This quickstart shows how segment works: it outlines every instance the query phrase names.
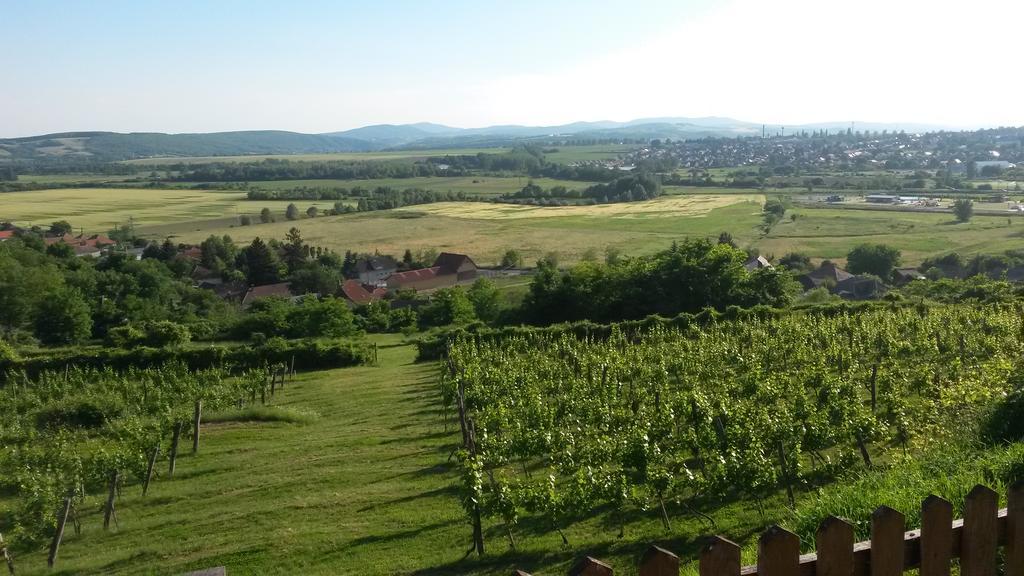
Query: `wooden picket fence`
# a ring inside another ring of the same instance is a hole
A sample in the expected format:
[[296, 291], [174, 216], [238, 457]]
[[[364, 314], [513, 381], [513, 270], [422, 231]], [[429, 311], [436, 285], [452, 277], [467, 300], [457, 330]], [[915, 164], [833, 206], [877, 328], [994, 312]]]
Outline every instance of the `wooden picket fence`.
[[[699, 576], [899, 576], [908, 570], [919, 569], [920, 576], [950, 576], [952, 560], [958, 559], [961, 576], [1024, 576], [1024, 482], [1009, 489], [1007, 508], [998, 509], [999, 495], [981, 484], [970, 491], [965, 501], [963, 519], [953, 520], [953, 508], [950, 502], [932, 495], [921, 504], [922, 528], [905, 532], [905, 519], [901, 513], [886, 506], [878, 507], [872, 516], [870, 541], [854, 543], [854, 527], [840, 518], [829, 517], [820, 524], [816, 536], [816, 553], [801, 555], [799, 536], [775, 525], [763, 533], [759, 540], [757, 565], [741, 567], [739, 546], [720, 536], [708, 538], [701, 550]], [[652, 545], [640, 559], [638, 576], [678, 576], [680, 564], [678, 556]], [[612, 566], [586, 556], [569, 571], [569, 576], [614, 576]], [[512, 576], [530, 576], [524, 572], [515, 570]]]

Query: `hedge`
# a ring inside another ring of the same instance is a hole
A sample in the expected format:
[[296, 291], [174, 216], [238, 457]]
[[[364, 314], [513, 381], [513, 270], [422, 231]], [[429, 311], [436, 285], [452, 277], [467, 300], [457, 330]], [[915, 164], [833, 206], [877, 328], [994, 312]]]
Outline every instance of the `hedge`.
[[307, 370], [345, 367], [369, 363], [374, 359], [371, 345], [361, 341], [351, 342], [347, 341], [310, 339], [294, 340], [272, 339], [262, 346], [213, 346], [198, 348], [153, 348], [143, 347], [127, 350], [112, 348], [93, 350], [75, 350], [14, 360], [0, 360], [0, 381], [10, 372], [19, 373], [23, 371], [33, 377], [46, 370], [62, 370], [68, 365], [83, 368], [125, 370], [132, 367], [153, 367], [172, 362], [180, 362], [195, 370], [219, 366], [228, 366], [241, 369], [279, 363], [291, 363], [293, 358], [297, 369]]

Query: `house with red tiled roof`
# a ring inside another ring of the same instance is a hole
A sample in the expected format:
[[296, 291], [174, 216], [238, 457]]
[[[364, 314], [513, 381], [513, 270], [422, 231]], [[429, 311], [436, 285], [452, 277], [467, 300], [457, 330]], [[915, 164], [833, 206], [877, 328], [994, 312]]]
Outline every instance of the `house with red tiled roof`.
[[15, 235], [15, 230], [4, 230], [0, 232], [0, 242], [13, 238]]
[[103, 248], [117, 244], [116, 242], [104, 234], [98, 234], [86, 237], [84, 234], [77, 236], [70, 234], [56, 237], [48, 237], [44, 238], [44, 242], [47, 246], [59, 243], [64, 243], [72, 247], [76, 256], [83, 257], [83, 256], [96, 257], [100, 256]]
[[268, 297], [277, 296], [291, 299], [295, 298], [291, 292], [289, 282], [278, 283], [256, 286], [251, 286], [245, 294], [241, 302], [243, 309], [249, 306], [256, 300]]
[[388, 289], [393, 290], [413, 289], [418, 291], [435, 289], [452, 286], [475, 279], [479, 276], [477, 267], [470, 257], [466, 255], [451, 253], [442, 253], [437, 258], [432, 267], [396, 273], [388, 277], [386, 282]]
[[387, 288], [368, 286], [363, 284], [358, 280], [352, 279], [343, 281], [341, 288], [341, 292], [345, 299], [354, 305], [363, 305], [383, 299], [387, 292]]

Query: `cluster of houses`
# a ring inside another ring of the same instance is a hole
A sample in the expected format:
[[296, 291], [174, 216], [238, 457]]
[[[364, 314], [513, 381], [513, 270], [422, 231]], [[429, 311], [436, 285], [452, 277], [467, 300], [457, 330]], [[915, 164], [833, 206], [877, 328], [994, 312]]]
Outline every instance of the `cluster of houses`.
[[[100, 257], [105, 249], [116, 244], [114, 240], [103, 234], [85, 235], [84, 233], [77, 235], [67, 233], [61, 236], [43, 236], [44, 243], [48, 246], [60, 243], [64, 243], [71, 247], [75, 255], [81, 257]], [[0, 243], [13, 238], [20, 233], [21, 229], [12, 226], [0, 231]]]
[[[856, 275], [840, 268], [835, 263], [826, 260], [817, 268], [796, 278], [806, 292], [818, 288], [824, 288], [846, 300], [865, 300], [878, 298], [884, 295], [888, 287], [876, 277], [867, 275]], [[899, 287], [912, 281], [925, 279], [924, 275], [914, 268], [899, 268], [894, 271], [893, 278], [893, 283]], [[747, 260], [745, 267], [751, 271], [762, 268], [771, 268], [772, 264], [762, 256], [758, 255]]]
[[[387, 299], [392, 299], [401, 292], [410, 291], [425, 292], [472, 282], [479, 277], [480, 271], [469, 255], [443, 252], [435, 260], [431, 267], [401, 271], [398, 261], [389, 256], [366, 256], [359, 259], [356, 264], [357, 277], [343, 280], [336, 293], [355, 307]], [[240, 295], [237, 287], [225, 287], [223, 283], [207, 285], [200, 281], [199, 286], [214, 289], [224, 297], [231, 298], [241, 297], [242, 306], [246, 307], [259, 298], [274, 296], [297, 298], [292, 293], [288, 282], [246, 287]]]

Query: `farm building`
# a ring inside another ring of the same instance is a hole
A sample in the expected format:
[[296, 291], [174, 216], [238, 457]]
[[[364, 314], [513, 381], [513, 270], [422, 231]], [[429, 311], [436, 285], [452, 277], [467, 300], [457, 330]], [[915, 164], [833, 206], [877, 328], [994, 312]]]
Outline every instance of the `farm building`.
[[476, 265], [470, 257], [466, 255], [450, 253], [441, 253], [437, 258], [432, 267], [404, 272], [395, 273], [388, 277], [386, 283], [389, 290], [411, 289], [418, 290], [428, 290], [453, 286], [459, 283], [476, 279], [478, 275], [478, 270]]
[[398, 264], [396, 260], [389, 256], [367, 256], [359, 259], [356, 264], [356, 270], [359, 282], [368, 285], [377, 285], [382, 283], [390, 276], [398, 271]]
[[765, 268], [773, 268], [773, 265], [764, 256], [759, 255], [750, 258], [744, 263], [744, 267], [749, 271]]
[[368, 304], [382, 299], [387, 292], [386, 288], [363, 285], [359, 280], [351, 279], [342, 282], [341, 289], [341, 293], [348, 302], [355, 306]]
[[805, 290], [810, 290], [828, 284], [834, 286], [845, 280], [853, 277], [853, 275], [846, 271], [839, 268], [833, 263], [829, 261], [824, 261], [819, 268], [799, 277], [798, 280], [803, 286]]
[[290, 282], [283, 282], [279, 283], [256, 286], [251, 286], [245, 294], [241, 303], [243, 308], [248, 308], [255, 301], [259, 299], [275, 296], [293, 299], [295, 299], [290, 290]]

